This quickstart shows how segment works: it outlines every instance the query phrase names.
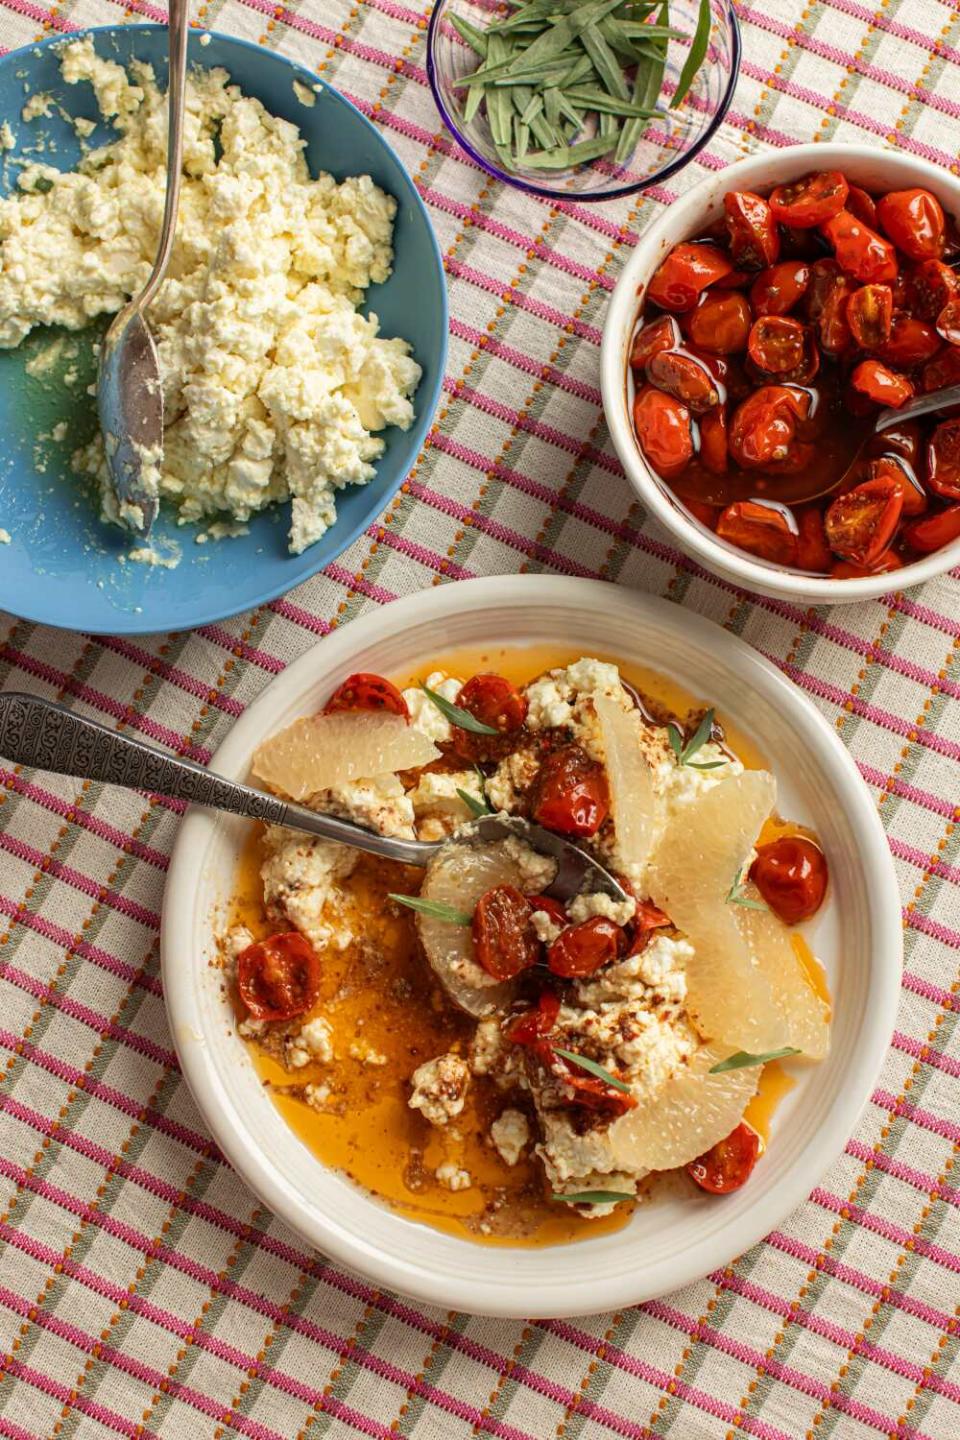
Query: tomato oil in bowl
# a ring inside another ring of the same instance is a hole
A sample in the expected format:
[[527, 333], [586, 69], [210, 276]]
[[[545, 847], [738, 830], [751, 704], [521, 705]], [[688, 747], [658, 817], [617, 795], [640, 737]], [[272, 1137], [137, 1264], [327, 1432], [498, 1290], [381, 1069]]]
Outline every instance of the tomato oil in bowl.
[[[929, 441], [938, 420], [899, 427], [874, 441], [840, 489], [853, 491], [823, 524], [838, 483], [870, 434], [879, 406], [899, 399], [887, 381], [907, 371], [918, 390], [947, 382], [943, 357], [960, 358], [930, 323], [904, 313], [903, 281], [886, 271], [887, 255], [867, 236], [866, 270], [833, 297], [823, 282], [835, 256], [847, 257], [849, 208], [893, 192], [921, 189], [935, 196], [952, 232], [960, 209], [960, 181], [919, 160], [851, 145], [794, 146], [786, 155], [752, 157], [705, 181], [667, 210], [643, 237], [612, 296], [602, 343], [603, 402], [615, 447], [634, 488], [685, 550], [732, 582], [775, 596], [818, 603], [858, 601], [928, 579], [960, 559], [960, 509], [947, 484], [932, 488]], [[752, 199], [816, 173], [842, 171], [856, 193], [836, 219], [805, 231], [779, 231], [774, 246], [764, 251], [763, 210], [752, 212]], [[889, 364], [871, 354], [871, 325], [891, 325]], [[839, 362], [830, 344], [850, 315], [856, 334]], [[701, 291], [696, 310], [670, 312], [684, 283]], [[675, 412], [680, 394], [691, 421], [687, 441]], [[898, 250], [901, 271], [913, 273], [922, 262]], [[645, 454], [634, 427], [637, 408], [649, 443]], [[726, 401], [726, 430], [719, 435], [717, 401]], [[866, 230], [894, 249], [879, 222]], [[813, 286], [813, 317], [809, 320], [803, 296]], [[679, 246], [683, 266], [663, 266]], [[884, 291], [891, 292], [892, 317], [883, 313]], [[887, 213], [886, 229], [905, 240]], [[937, 446], [949, 465], [950, 444]]]

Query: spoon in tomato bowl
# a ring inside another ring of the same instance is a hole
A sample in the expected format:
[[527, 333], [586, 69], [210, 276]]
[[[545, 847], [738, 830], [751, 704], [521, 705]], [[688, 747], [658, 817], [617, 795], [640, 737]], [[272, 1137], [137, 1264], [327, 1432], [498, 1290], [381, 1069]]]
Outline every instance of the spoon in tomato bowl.
[[504, 815], [481, 816], [448, 840], [432, 842], [386, 837], [341, 818], [316, 811], [219, 775], [190, 760], [173, 756], [71, 711], [61, 704], [28, 694], [9, 692], [0, 694], [0, 754], [12, 762], [57, 773], [124, 786], [307, 833], [409, 865], [426, 867], [441, 849], [453, 844], [473, 844], [515, 837], [557, 862], [557, 874], [544, 893], [565, 901], [584, 891], [603, 891], [619, 902], [628, 899], [626, 891], [604, 867], [573, 842], [521, 817]]

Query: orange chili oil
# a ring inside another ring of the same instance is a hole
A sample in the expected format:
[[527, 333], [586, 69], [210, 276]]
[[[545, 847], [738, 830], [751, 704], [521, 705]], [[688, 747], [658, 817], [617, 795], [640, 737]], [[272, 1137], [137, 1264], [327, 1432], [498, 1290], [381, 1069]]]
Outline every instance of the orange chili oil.
[[[321, 989], [312, 1014], [324, 1014], [334, 1027], [335, 1059], [289, 1072], [268, 1047], [253, 1039], [247, 1044], [258, 1072], [284, 1119], [314, 1154], [411, 1219], [482, 1244], [536, 1246], [564, 1244], [618, 1230], [628, 1222], [634, 1205], [622, 1204], [610, 1216], [592, 1221], [550, 1198], [531, 1145], [515, 1166], [508, 1167], [488, 1140], [490, 1124], [508, 1106], [524, 1110], [536, 1135], [529, 1098], [499, 1089], [488, 1076], [474, 1077], [462, 1113], [446, 1131], [434, 1128], [408, 1105], [410, 1075], [421, 1063], [449, 1050], [465, 1056], [476, 1024], [446, 999], [420, 949], [413, 914], [387, 901], [389, 892], [416, 893], [422, 872], [364, 855], [343, 888], [349, 897], [347, 918], [356, 939], [343, 950], [329, 949], [323, 953]], [[400, 688], [415, 684], [436, 668], [465, 677], [494, 670], [520, 686], [548, 669], [572, 663], [580, 655], [557, 647], [458, 651], [430, 659], [417, 674], [391, 677]], [[239, 861], [229, 916], [230, 925], [245, 924], [258, 940], [276, 929], [264, 912], [260, 875], [262, 830], [254, 828]], [[621, 665], [621, 675], [652, 713], [683, 717], [698, 708], [694, 697], [652, 671]], [[746, 1118], [766, 1140], [775, 1109], [793, 1082], [775, 1066], [767, 1066]], [[472, 1182], [469, 1189], [450, 1192], [435, 1179], [436, 1168], [449, 1158], [468, 1171]], [[727, 743], [749, 767], [760, 768], [764, 760], [746, 737], [726, 727]], [[320, 1110], [305, 1102], [304, 1086], [330, 1086], [330, 1097]], [[825, 985], [819, 965], [809, 956], [811, 982], [821, 991]], [[763, 838], [789, 832], [780, 824]]]

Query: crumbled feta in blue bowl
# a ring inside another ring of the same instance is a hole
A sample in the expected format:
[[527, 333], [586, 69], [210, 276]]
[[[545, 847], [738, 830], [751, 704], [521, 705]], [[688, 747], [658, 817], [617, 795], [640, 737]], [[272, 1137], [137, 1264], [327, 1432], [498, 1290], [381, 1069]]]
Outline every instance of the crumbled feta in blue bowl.
[[[291, 230], [321, 202], [335, 219], [355, 200], [378, 215], [357, 213], [353, 241], [341, 226], [308, 224], [289, 246], [306, 267], [319, 266], [318, 235], [342, 244], [336, 311], [299, 275], [294, 328], [273, 322], [264, 291], [263, 325], [219, 353], [216, 316], [232, 313], [230, 286], [246, 284], [237, 225], [224, 216], [222, 250], [203, 290], [161, 300], [152, 313], [162, 360], [185, 368], [185, 383], [166, 385], [169, 417], [185, 417], [169, 435], [166, 501], [148, 547], [101, 518], [97, 479], [103, 472], [94, 395], [97, 342], [124, 292], [144, 279], [125, 250], [143, 220], [148, 237], [162, 200], [157, 169], [146, 166], [139, 194], [98, 194], [95, 151], [120, 140], [127, 149], [116, 171], [135, 181], [142, 135], [124, 129], [127, 83], [112, 66], [151, 65], [161, 91], [166, 85], [167, 30], [156, 25], [123, 25], [51, 38], [0, 58], [0, 398], [0, 524], [10, 537], [0, 567], [0, 607], [35, 621], [98, 633], [137, 633], [193, 627], [253, 607], [293, 588], [335, 558], [373, 522], [406, 477], [423, 443], [440, 391], [449, 329], [442, 261], [425, 207], [399, 158], [358, 110], [314, 74], [279, 55], [231, 36], [193, 33], [189, 57], [202, 95], [215, 68], [281, 123], [267, 143], [275, 173], [300, 131], [310, 182], [326, 172], [327, 196], [291, 206]], [[72, 217], [59, 242], [49, 194], [63, 184], [66, 209], [79, 206], [100, 238], [88, 261], [71, 253]], [[79, 299], [55, 278], [60, 253], [69, 264], [88, 263], [95, 280]], [[25, 191], [41, 225], [25, 236], [5, 199]], [[223, 146], [239, 143], [237, 130], [257, 131], [256, 116], [248, 107], [223, 120]], [[186, 184], [180, 224], [209, 235], [213, 210], [198, 211]], [[244, 214], [243, 196], [218, 194], [247, 225], [252, 275], [258, 205]], [[259, 334], [280, 363], [261, 366], [252, 350], [243, 376], [234, 361]], [[99, 76], [88, 62], [64, 66], [65, 49], [92, 38]], [[53, 172], [72, 172], [87, 157], [85, 194], [71, 193]], [[89, 211], [118, 201], [132, 211], [113, 237], [108, 216]], [[324, 416], [339, 417], [337, 445], [325, 444]], [[198, 149], [192, 179], [202, 200], [203, 162]], [[277, 243], [272, 221], [263, 235], [265, 249]], [[103, 118], [118, 108], [121, 129]], [[86, 304], [93, 323], [78, 330]], [[241, 391], [231, 411], [230, 384]]]

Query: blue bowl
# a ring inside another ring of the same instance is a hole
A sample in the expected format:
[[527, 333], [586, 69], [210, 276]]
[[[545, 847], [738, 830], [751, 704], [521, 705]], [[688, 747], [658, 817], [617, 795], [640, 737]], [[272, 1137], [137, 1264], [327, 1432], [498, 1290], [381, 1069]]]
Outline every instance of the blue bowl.
[[[339, 492], [337, 521], [316, 544], [297, 557], [288, 554], [289, 505], [276, 507], [252, 520], [246, 537], [195, 544], [198, 526], [180, 526], [164, 514], [153, 530], [160, 549], [168, 540], [181, 546], [182, 558], [175, 570], [121, 561], [130, 538], [98, 521], [95, 500], [70, 470], [70, 453], [96, 429], [96, 406], [86, 389], [96, 376], [92, 344], [101, 332], [34, 332], [17, 350], [0, 350], [0, 524], [12, 538], [0, 548], [0, 607], [33, 621], [96, 633], [144, 633], [190, 628], [251, 608], [291, 589], [333, 560], [363, 532], [393, 496], [414, 463], [433, 416], [442, 383], [448, 333], [447, 296], [441, 257], [425, 207], [401, 162], [377, 130], [350, 103], [310, 71], [253, 43], [215, 33], [201, 46], [199, 31], [191, 33], [190, 63], [206, 68], [222, 65], [245, 93], [260, 100], [269, 111], [297, 125], [307, 142], [306, 158], [312, 174], [324, 169], [338, 178], [366, 173], [398, 202], [393, 275], [368, 292], [369, 307], [379, 316], [382, 334], [407, 338], [424, 373], [414, 399], [416, 421], [406, 433], [389, 427], [373, 481]], [[61, 35], [0, 57], [0, 123], [8, 120], [18, 144], [0, 168], [0, 191], [10, 193], [19, 171], [8, 162], [43, 136], [48, 147], [37, 157], [62, 169], [72, 169], [82, 156], [75, 130], [60, 115], [23, 124], [20, 116], [27, 92], [49, 92], [70, 116], [99, 117], [91, 87], [62, 83], [56, 47], [65, 39]], [[167, 30], [155, 25], [125, 25], [91, 30], [99, 55], [126, 63], [133, 58], [150, 62], [165, 87], [167, 71]], [[303, 106], [293, 91], [295, 78], [318, 90], [315, 106]], [[117, 133], [100, 124], [90, 142], [104, 144]], [[29, 361], [41, 352], [53, 362], [41, 375]], [[51, 338], [63, 335], [65, 345], [50, 347]]]

